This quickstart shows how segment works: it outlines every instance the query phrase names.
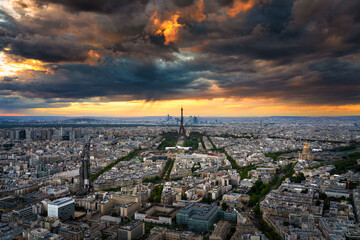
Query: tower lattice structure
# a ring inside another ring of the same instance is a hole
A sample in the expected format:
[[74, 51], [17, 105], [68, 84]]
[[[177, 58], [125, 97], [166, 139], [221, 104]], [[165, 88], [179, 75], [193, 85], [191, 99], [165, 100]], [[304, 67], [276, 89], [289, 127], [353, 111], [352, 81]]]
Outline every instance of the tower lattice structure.
[[186, 136], [186, 131], [183, 124], [184, 123], [183, 116], [183, 107], [181, 107], [181, 117], [180, 126], [178, 134], [179, 135], [179, 139], [184, 139]]

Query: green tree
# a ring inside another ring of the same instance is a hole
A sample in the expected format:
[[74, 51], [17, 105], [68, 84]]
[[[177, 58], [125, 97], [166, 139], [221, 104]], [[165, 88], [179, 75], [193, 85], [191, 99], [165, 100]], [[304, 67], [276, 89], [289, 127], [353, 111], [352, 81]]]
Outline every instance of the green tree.
[[300, 172], [297, 176], [293, 177], [290, 178], [290, 181], [296, 183], [300, 183], [305, 180], [306, 180], [306, 178], [302, 172]]
[[163, 191], [163, 185], [157, 185], [157, 187], [156, 185], [150, 195], [149, 200], [149, 202], [153, 202], [160, 203], [161, 199], [162, 189]]
[[308, 193], [308, 189], [305, 189], [300, 192], [306, 194]]
[[222, 203], [222, 210], [225, 211], [227, 210], [229, 206], [225, 203]]
[[327, 195], [324, 193], [320, 192], [319, 195], [319, 199], [323, 200], [327, 199]]

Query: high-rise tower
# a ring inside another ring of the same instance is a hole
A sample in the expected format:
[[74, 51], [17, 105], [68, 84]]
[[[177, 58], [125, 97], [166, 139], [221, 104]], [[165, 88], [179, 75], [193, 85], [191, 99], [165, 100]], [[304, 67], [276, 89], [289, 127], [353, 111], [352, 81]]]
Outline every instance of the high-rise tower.
[[184, 139], [186, 136], [186, 131], [183, 124], [183, 107], [181, 107], [181, 118], [179, 131], [178, 136], [179, 134], [179, 139]]

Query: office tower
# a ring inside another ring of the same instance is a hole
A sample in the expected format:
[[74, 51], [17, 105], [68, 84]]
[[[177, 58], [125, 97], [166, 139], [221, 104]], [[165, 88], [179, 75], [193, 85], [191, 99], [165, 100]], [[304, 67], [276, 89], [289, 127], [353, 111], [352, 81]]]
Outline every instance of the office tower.
[[49, 140], [51, 140], [54, 134], [54, 130], [52, 129], [48, 129], [46, 134], [47, 134], [46, 138]]
[[11, 140], [15, 140], [16, 138], [16, 131], [14, 130], [9, 130], [9, 137]]
[[6, 139], [7, 137], [7, 133], [6, 129], [2, 129], [1, 132], [0, 136], [1, 138]]
[[27, 129], [25, 130], [26, 134], [26, 140], [31, 140], [31, 132], [33, 132], [29, 129]]
[[75, 139], [80, 139], [82, 136], [82, 134], [80, 129], [76, 129], [75, 132]]
[[74, 131], [73, 129], [69, 131], [69, 140], [75, 140], [75, 129]]
[[19, 140], [25, 140], [26, 138], [26, 131], [23, 129], [19, 131]]
[[40, 139], [42, 140], [46, 140], [47, 138], [47, 130], [43, 129], [40, 131]]
[[37, 140], [37, 134], [36, 130], [31, 130], [31, 139], [33, 140]]

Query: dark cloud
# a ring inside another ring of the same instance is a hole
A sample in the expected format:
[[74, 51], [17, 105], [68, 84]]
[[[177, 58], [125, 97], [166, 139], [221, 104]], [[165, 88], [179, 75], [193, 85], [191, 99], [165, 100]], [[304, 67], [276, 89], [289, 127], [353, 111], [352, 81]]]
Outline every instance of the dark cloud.
[[118, 60], [110, 59], [105, 63], [98, 66], [92, 66], [85, 64], [70, 64], [59, 66], [53, 70], [55, 75], [39, 74], [35, 80], [31, 81], [20, 81], [0, 82], [0, 89], [9, 90], [15, 93], [19, 93], [23, 96], [38, 98], [52, 98], [75, 99], [98, 97], [112, 97], [120, 95], [130, 96], [129, 99], [139, 99], [154, 100], [172, 98], [179, 98], [183, 96], [188, 95], [187, 90], [194, 91], [192, 90], [200, 91], [205, 90], [210, 86], [206, 83], [193, 85], [203, 71], [208, 70], [208, 68], [199, 64], [178, 63], [172, 64], [168, 64], [164, 62], [152, 63], [143, 63], [128, 59]]
[[36, 0], [39, 6], [45, 5], [51, 3], [65, 6], [69, 11], [85, 11], [92, 12], [103, 13], [107, 14], [116, 12], [122, 9], [132, 7], [141, 7], [145, 6], [148, 2], [148, 0], [104, 0], [98, 1], [100, 0]]
[[10, 37], [14, 35], [14, 33], [9, 29], [16, 29], [17, 25], [16, 22], [13, 17], [12, 17], [8, 14], [2, 10], [0, 8], [0, 51], [9, 44], [10, 40], [6, 37]]
[[29, 33], [28, 28], [23, 26], [5, 12], [0, 11], [0, 16], [2, 15], [5, 20], [2, 23], [0, 20], [0, 51], [5, 48], [9, 48], [8, 53], [31, 59], [35, 59], [47, 62], [76, 61], [84, 61], [88, 56], [88, 51], [97, 48], [90, 45], [75, 42], [79, 39], [70, 38], [65, 35], [60, 36], [56, 35], [46, 35], [42, 32], [41, 34], [33, 33]]
[[57, 100], [47, 100], [32, 98], [15, 97], [11, 96], [0, 96], [0, 109], [4, 109], [8, 111], [16, 111], [20, 109], [37, 108], [52, 108], [65, 107], [70, 106], [70, 104]]
[[350, 1], [345, 4], [341, 1], [316, 1], [311, 4], [307, 1], [299, 0], [295, 2], [287, 0], [269, 2], [257, 5], [248, 12], [231, 21], [226, 21], [221, 24], [205, 23], [206, 25], [201, 27], [201, 31], [193, 31], [194, 34], [201, 33], [201, 37], [207, 38], [206, 32], [211, 33], [209, 43], [205, 46], [204, 51], [214, 53], [221, 55], [233, 55], [250, 57], [256, 59], [277, 59], [284, 62], [303, 60], [302, 56], [321, 59], [325, 55], [332, 57], [339, 57], [359, 51], [359, 43], [354, 43], [358, 38], [360, 25], [355, 20], [357, 12], [353, 9], [359, 9], [360, 7], [355, 1]]
[[233, 5], [234, 0], [218, 0], [218, 3], [223, 6]]
[[9, 52], [12, 54], [19, 55], [26, 58], [35, 59], [47, 62], [76, 61], [84, 61], [88, 56], [88, 51], [96, 48], [86, 45], [78, 44], [72, 41], [55, 37], [32, 36], [31, 38], [25, 38], [21, 36], [18, 36], [14, 38], [4, 38], [3, 40], [7, 43], [6, 46], [9, 45], [11, 50]]
[[272, 66], [265, 63], [260, 63], [261, 68], [253, 63], [243, 63], [242, 68], [236, 68], [232, 71], [223, 70], [214, 76], [221, 88], [227, 89], [227, 96], [238, 97], [236, 96], [254, 98], [258, 97], [267, 98], [276, 98], [285, 101], [294, 102], [304, 104], [327, 105], [350, 104], [357, 104], [360, 100], [360, 85], [358, 78], [360, 71], [360, 65], [355, 65], [345, 61], [325, 61], [327, 60], [306, 64], [293, 64], [288, 66], [284, 65]]
[[[7, 13], [0, 12], [0, 34], [0, 50], [10, 46], [9, 54], [55, 63], [49, 67], [54, 74], [32, 73], [34, 77], [25, 81], [18, 79], [4, 80], [0, 82], [0, 89], [27, 97], [50, 99], [83, 99], [100, 96], [104, 99], [160, 99], [217, 97], [218, 95], [207, 91], [211, 84], [217, 84], [227, 95], [222, 97], [246, 97], [275, 98], [309, 104], [359, 104], [359, 85], [358, 81], [360, 60], [359, 54], [360, 46], [360, 4], [358, 0], [262, 0], [254, 1], [254, 6], [246, 11], [241, 11], [235, 16], [230, 16], [227, 11], [236, 6], [235, 0], [204, 0], [202, 6], [198, 0], [173, 1], [159, 0], [129, 1], [42, 0], [36, 2], [40, 5], [51, 4], [59, 9], [59, 14], [47, 15], [46, 8], [37, 8], [38, 14], [31, 16], [24, 14], [16, 20]], [[173, 29], [178, 40], [167, 44], [163, 28], [159, 31], [159, 26], [164, 22], [171, 26], [174, 13], [179, 15], [177, 24], [182, 26]], [[88, 65], [89, 50], [95, 50], [100, 57]]]
[[11, 91], [5, 90], [0, 90], [0, 96], [10, 96], [11, 95]]
[[192, 5], [194, 2], [194, 0], [173, 0], [174, 4], [177, 6], [182, 7], [186, 7]]
[[294, 0], [277, 0], [270, 3], [260, 4], [262, 5], [257, 5], [252, 9], [249, 12], [247, 19], [247, 23], [255, 27], [260, 24], [267, 26], [268, 32], [276, 34], [281, 34], [288, 25], [289, 22], [292, 18], [292, 11]]
[[319, 72], [321, 75], [321, 81], [316, 84], [319, 86], [325, 86], [330, 89], [335, 88], [342, 86], [350, 90], [354, 90], [360, 93], [360, 88], [359, 90], [360, 85], [359, 81], [360, 71], [360, 66], [352, 64], [351, 63], [337, 60], [331, 60], [315, 63], [309, 66], [310, 70]]
[[7, 76], [3, 77], [2, 81], [6, 82], [10, 82], [14, 80], [17, 80], [19, 78], [17, 77], [12, 77]]
[[0, 9], [0, 26], [6, 28], [11, 28], [9, 27], [13, 28], [16, 22], [14, 18], [4, 11]]
[[261, 59], [272, 60], [270, 59], [280, 60], [284, 59], [288, 60], [292, 58], [313, 53], [316, 51], [316, 47], [310, 44], [304, 44], [302, 45], [295, 41], [281, 41], [275, 37], [270, 36], [266, 39], [261, 37], [250, 37], [246, 36], [227, 40], [222, 40], [214, 41], [206, 46], [205, 46], [204, 50], [210, 52], [218, 54], [235, 55], [243, 55], [252, 58], [257, 59]]

